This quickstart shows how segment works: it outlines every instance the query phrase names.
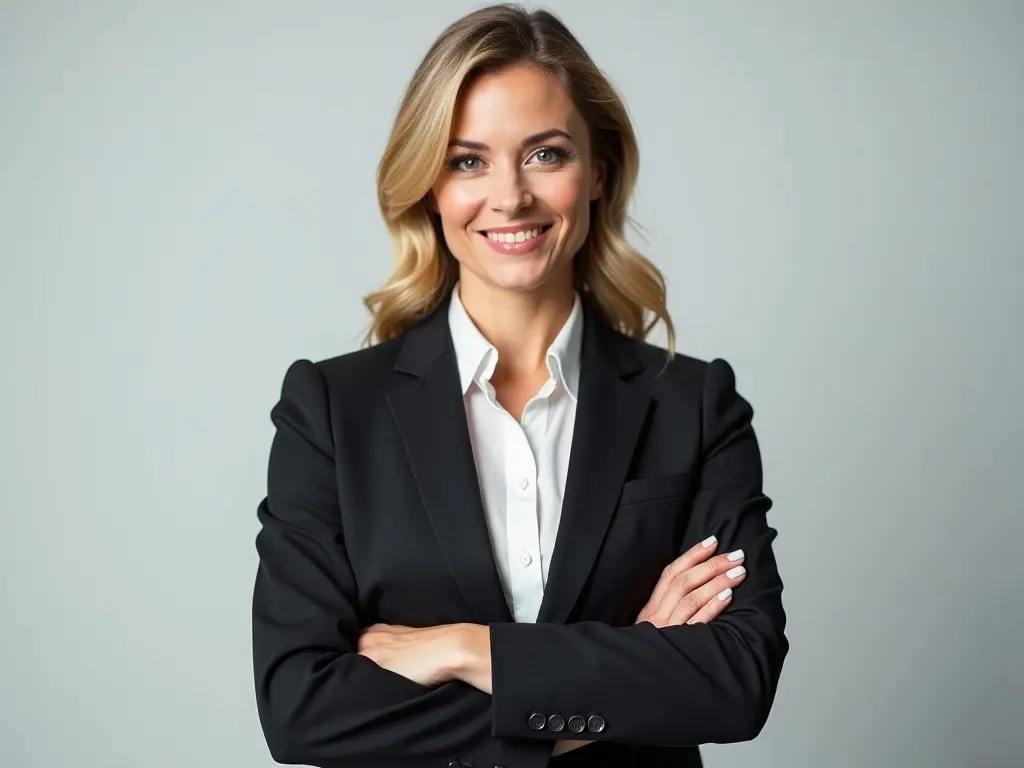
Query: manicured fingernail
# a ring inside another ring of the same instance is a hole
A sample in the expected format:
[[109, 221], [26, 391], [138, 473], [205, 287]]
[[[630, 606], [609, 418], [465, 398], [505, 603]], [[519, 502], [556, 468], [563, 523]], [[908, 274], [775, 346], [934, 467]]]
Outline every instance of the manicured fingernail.
[[732, 593], [731, 588], [727, 588], [718, 594], [718, 600], [722, 601], [726, 600]]
[[727, 576], [734, 579], [737, 578], [746, 572], [746, 569], [742, 566], [736, 566], [727, 572]]
[[702, 542], [702, 546], [705, 548], [712, 546], [717, 540], [716, 536], [712, 535], [706, 539]]
[[734, 562], [744, 557], [744, 553], [742, 549], [739, 549], [727, 555], [727, 559]]

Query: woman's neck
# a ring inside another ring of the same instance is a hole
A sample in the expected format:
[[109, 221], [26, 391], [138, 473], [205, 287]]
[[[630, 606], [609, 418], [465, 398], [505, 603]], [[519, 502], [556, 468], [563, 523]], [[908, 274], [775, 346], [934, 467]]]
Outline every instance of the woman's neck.
[[555, 285], [554, 279], [537, 291], [509, 291], [492, 288], [474, 279], [459, 281], [459, 297], [469, 316], [483, 335], [498, 351], [498, 368], [495, 372], [502, 378], [531, 377], [540, 370], [546, 370], [546, 352], [571, 314], [574, 301], [573, 284]]

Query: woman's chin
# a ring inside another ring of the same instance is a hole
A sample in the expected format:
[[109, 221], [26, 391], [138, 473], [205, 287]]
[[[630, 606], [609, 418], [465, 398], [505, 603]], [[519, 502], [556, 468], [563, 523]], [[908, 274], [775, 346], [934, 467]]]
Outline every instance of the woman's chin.
[[553, 269], [554, 265], [546, 261], [532, 261], [532, 263], [506, 264], [494, 269], [488, 270], [486, 282], [496, 289], [514, 292], [526, 292], [535, 291], [549, 286], [550, 281], [557, 276], [557, 270]]
[[543, 289], [548, 283], [548, 274], [542, 274], [540, 275], [517, 275], [513, 277], [504, 277], [491, 282], [491, 286], [495, 289], [507, 292], [518, 293], [527, 293], [537, 291]]

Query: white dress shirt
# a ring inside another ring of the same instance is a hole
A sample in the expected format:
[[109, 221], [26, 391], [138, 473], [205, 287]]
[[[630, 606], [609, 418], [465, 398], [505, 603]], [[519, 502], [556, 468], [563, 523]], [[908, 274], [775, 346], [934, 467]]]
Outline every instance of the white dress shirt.
[[577, 293], [569, 318], [547, 351], [546, 362], [550, 376], [526, 405], [520, 422], [499, 404], [490, 380], [498, 361], [498, 351], [481, 333], [463, 307], [456, 284], [449, 309], [449, 322], [455, 349], [474, 456], [493, 554], [508, 604], [517, 622], [535, 622], [541, 605], [560, 518], [576, 412], [583, 328], [582, 305]]

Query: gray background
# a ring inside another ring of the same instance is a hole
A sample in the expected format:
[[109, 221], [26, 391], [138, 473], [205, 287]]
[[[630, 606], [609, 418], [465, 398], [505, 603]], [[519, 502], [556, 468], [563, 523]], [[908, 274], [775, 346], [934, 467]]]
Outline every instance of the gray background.
[[[359, 299], [386, 276], [392, 258], [375, 203], [374, 170], [403, 87], [435, 34], [474, 5], [464, 2], [24, 2], [0, 3], [0, 307], [2, 517], [0, 521], [0, 765], [18, 767], [270, 766], [253, 705], [249, 630], [257, 504], [263, 495], [273, 406], [288, 362], [354, 350], [367, 320]], [[1024, 240], [1024, 5], [1006, 2], [631, 2], [624, 4], [550, 2], [623, 92], [640, 136], [643, 168], [634, 212], [647, 234], [632, 238], [666, 271], [682, 352], [730, 360], [757, 416], [793, 644], [771, 719], [755, 743], [705, 748], [710, 767], [1012, 766], [1024, 764], [1021, 576], [1016, 558], [1024, 531], [1021, 500]]]

